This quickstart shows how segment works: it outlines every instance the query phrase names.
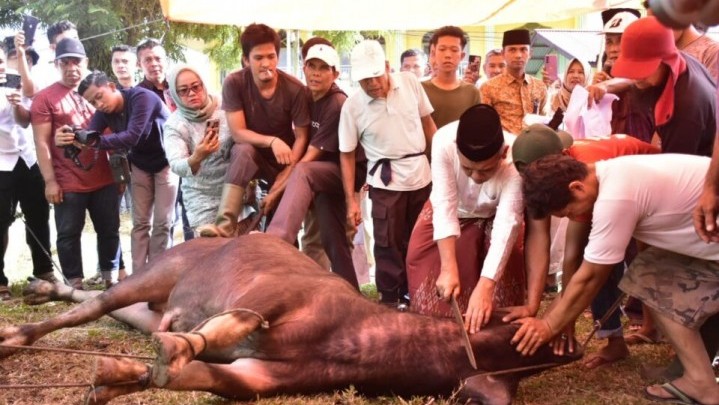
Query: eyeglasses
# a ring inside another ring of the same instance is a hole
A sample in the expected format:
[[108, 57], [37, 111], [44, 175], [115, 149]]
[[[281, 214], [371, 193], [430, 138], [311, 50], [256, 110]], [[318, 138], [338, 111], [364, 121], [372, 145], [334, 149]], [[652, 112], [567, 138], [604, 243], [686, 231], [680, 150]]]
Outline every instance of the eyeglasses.
[[188, 87], [179, 88], [177, 89], [177, 93], [180, 97], [184, 97], [188, 96], [191, 92], [195, 92], [193, 93], [197, 94], [204, 89], [204, 87], [202, 83], [195, 83]]

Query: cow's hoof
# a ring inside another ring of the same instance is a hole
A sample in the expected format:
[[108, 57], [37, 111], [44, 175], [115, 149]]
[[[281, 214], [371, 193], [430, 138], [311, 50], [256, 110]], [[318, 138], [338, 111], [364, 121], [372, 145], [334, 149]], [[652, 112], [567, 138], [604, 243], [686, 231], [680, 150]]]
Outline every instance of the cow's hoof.
[[140, 362], [128, 359], [118, 359], [107, 357], [98, 357], [96, 361], [95, 371], [95, 375], [93, 383], [96, 386], [110, 385], [119, 383], [134, 382], [140, 381], [143, 376], [149, 374], [149, 366]]
[[[22, 346], [31, 345], [35, 339], [30, 337], [34, 335], [34, 324], [25, 324], [27, 325], [15, 326], [9, 326], [0, 328], [0, 345], [15, 346]], [[14, 348], [0, 347], [0, 360], [16, 353], [20, 349]]]
[[159, 387], [164, 387], [168, 382], [177, 377], [184, 366], [194, 359], [195, 353], [190, 341], [184, 334], [176, 333], [159, 332], [152, 335], [157, 357], [152, 367], [152, 380], [153, 384]]
[[29, 278], [29, 284], [23, 289], [23, 299], [26, 304], [31, 305], [38, 305], [53, 301], [71, 301], [71, 297], [73, 288], [62, 283], [54, 283], [46, 280], [35, 278]]

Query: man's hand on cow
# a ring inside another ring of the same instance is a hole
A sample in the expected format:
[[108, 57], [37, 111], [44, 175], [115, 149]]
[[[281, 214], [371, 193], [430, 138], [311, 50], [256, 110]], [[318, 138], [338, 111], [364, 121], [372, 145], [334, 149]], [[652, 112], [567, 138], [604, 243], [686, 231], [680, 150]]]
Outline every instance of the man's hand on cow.
[[493, 300], [496, 281], [485, 277], [481, 277], [478, 283], [475, 287], [470, 297], [465, 317], [465, 326], [469, 333], [476, 333], [480, 331], [481, 327], [486, 325], [490, 320], [493, 309]]
[[543, 345], [548, 343], [555, 334], [546, 320], [532, 317], [530, 318], [525, 318], [514, 321], [515, 324], [521, 325], [519, 329], [512, 338], [511, 343], [517, 345], [516, 350], [524, 355], [532, 355]]
[[518, 319], [535, 316], [538, 310], [534, 310], [528, 305], [523, 305], [521, 306], [514, 306], [503, 308], [503, 309], [509, 311], [502, 319], [503, 322], [511, 322]]
[[719, 227], [717, 224], [719, 209], [719, 200], [713, 187], [705, 186], [702, 194], [697, 205], [694, 210], [692, 215], [696, 233], [705, 243], [715, 242], [719, 242]]
[[441, 269], [435, 285], [436, 287], [438, 296], [445, 302], [449, 302], [452, 296], [458, 299], [460, 292], [459, 274], [456, 261], [449, 263], [442, 263]]
[[284, 165], [288, 165], [292, 163], [292, 149], [281, 139], [277, 137], [272, 137], [272, 139], [269, 144], [269, 145], [278, 163]]
[[576, 344], [575, 336], [574, 323], [570, 323], [569, 325], [562, 330], [560, 334], [550, 341], [550, 345], [553, 349], [554, 354], [559, 356], [563, 356], [567, 353], [571, 354], [575, 352]]
[[568, 326], [558, 335], [554, 338], [550, 344], [555, 354], [561, 356], [574, 353], [578, 343], [575, 336], [575, 332], [574, 323]]

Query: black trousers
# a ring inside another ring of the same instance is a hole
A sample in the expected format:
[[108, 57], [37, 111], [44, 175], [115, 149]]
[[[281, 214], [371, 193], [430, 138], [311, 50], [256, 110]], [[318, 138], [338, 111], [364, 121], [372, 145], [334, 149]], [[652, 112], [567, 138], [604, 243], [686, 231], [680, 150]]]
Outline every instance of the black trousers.
[[[44, 190], [45, 185], [37, 163], [29, 168], [23, 159], [19, 159], [12, 171], [0, 171], [0, 285], [8, 285], [8, 280], [4, 272], [4, 257], [7, 246], [9, 226], [13, 223], [16, 209], [19, 204], [27, 224], [26, 233], [26, 241], [31, 251], [34, 275], [40, 275], [53, 271], [51, 259], [43, 252], [43, 248], [50, 253], [49, 205], [45, 197]], [[30, 230], [36, 236], [40, 244], [32, 237]]]

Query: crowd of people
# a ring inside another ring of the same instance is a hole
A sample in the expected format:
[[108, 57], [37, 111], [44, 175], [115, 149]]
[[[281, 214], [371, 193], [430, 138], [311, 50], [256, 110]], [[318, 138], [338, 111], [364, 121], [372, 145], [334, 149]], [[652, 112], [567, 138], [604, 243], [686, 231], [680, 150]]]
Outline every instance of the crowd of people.
[[[402, 53], [398, 72], [393, 72], [379, 41], [362, 40], [350, 51], [351, 77], [360, 87], [349, 95], [336, 84], [341, 59], [329, 40], [315, 36], [302, 47], [304, 82], [277, 68], [281, 37], [263, 23], [247, 26], [240, 37], [243, 67], [225, 77], [221, 96], [211, 94], [203, 76], [192, 66], [178, 64], [170, 69], [162, 43], [148, 38], [133, 48], [123, 44], [112, 49], [112, 74], [87, 72], [88, 58], [74, 26], [65, 20], [48, 28], [57, 74], [40, 78], [32, 69], [37, 57], [20, 32], [0, 52], [0, 80], [9, 66], [21, 76], [20, 88], [4, 88], [0, 108], [0, 227], [2, 255], [18, 203], [26, 219], [34, 276], [56, 282], [50, 258], [49, 212], [52, 203], [57, 231], [56, 247], [64, 280], [75, 288], [84, 288], [80, 236], [88, 212], [97, 233], [98, 272], [108, 288], [126, 277], [119, 237], [119, 205], [124, 195], [132, 201], [131, 271], [142, 272], [147, 262], [173, 245], [173, 225], [181, 220], [186, 240], [195, 237], [233, 237], [244, 231], [243, 220], [263, 217], [264, 231], [295, 245], [302, 228], [302, 251], [360, 289], [352, 258], [352, 241], [362, 221], [360, 195], [368, 194], [378, 301], [395, 309], [442, 317], [452, 316], [450, 300], [457, 300], [469, 333], [478, 333], [498, 307], [509, 308], [503, 319], [521, 324], [513, 340], [519, 351], [531, 355], [540, 345], [551, 344], [557, 353], [575, 350], [574, 321], [587, 306], [602, 324], [597, 336], [608, 343], [584, 361], [591, 369], [626, 358], [630, 354], [615, 303], [627, 293], [644, 303], [644, 324], [638, 334], [654, 342], [660, 331], [676, 352], [674, 363], [658, 372], [668, 383], [647, 387], [646, 394], [657, 400], [691, 398], [701, 403], [719, 403], [719, 392], [711, 366], [719, 344], [718, 251], [716, 227], [691, 216], [699, 204], [711, 212], [719, 163], [710, 163], [717, 133], [716, 112], [719, 45], [692, 27], [675, 31], [636, 10], [613, 9], [603, 12], [605, 53], [600, 71], [592, 73], [586, 61], [571, 59], [557, 83], [544, 72], [541, 79], [525, 73], [532, 52], [530, 31], [523, 29], [505, 31], [501, 47], [485, 54], [483, 68], [457, 74], [466, 55], [468, 35], [459, 27], [446, 26], [433, 31], [428, 54], [413, 48]], [[605, 137], [577, 139], [562, 130], [569, 104], [579, 87], [586, 88], [588, 109], [596, 105], [609, 93], [616, 95]], [[555, 238], [563, 238], [562, 292], [545, 314], [539, 315]], [[0, 299], [11, 296], [0, 260]], [[143, 81], [135, 82], [135, 65], [141, 68]]]

